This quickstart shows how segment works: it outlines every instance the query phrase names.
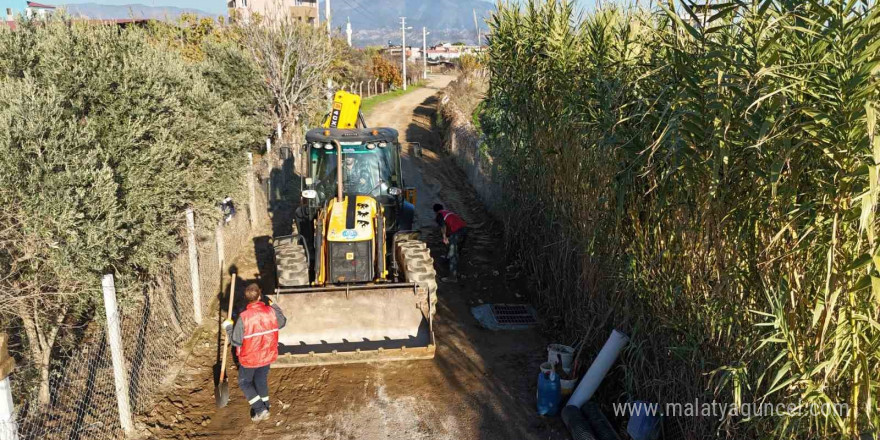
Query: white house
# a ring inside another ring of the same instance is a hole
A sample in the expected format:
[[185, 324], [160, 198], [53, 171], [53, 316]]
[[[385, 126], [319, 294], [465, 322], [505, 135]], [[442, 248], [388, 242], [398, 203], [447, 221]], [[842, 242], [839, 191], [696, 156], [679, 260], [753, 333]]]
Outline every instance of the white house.
[[226, 3], [230, 17], [246, 21], [250, 18], [252, 14], [259, 14], [264, 17], [272, 18], [281, 15], [286, 15], [292, 18], [312, 25], [317, 28], [319, 25], [319, 4], [318, 0], [227, 0]]
[[51, 15], [55, 11], [56, 7], [51, 5], [43, 4], [31, 1], [27, 1], [27, 7], [25, 11], [26, 18], [31, 18], [38, 17], [42, 18]]

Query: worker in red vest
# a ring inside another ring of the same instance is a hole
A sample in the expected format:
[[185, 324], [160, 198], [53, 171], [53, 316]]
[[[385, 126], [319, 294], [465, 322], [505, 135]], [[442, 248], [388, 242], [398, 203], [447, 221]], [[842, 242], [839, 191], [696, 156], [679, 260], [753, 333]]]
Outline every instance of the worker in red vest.
[[269, 301], [270, 306], [261, 301], [262, 293], [258, 284], [250, 284], [245, 291], [245, 297], [248, 302], [246, 309], [241, 313], [235, 323], [230, 318], [223, 322], [223, 327], [236, 351], [240, 367], [238, 371], [238, 383], [252, 409], [252, 420], [256, 422], [267, 419], [269, 415], [269, 403], [268, 374], [270, 366], [278, 357], [278, 331], [286, 325], [286, 319], [279, 306]]
[[451, 277], [443, 277], [440, 281], [449, 282], [457, 282], [459, 277], [458, 266], [460, 254], [467, 234], [467, 226], [464, 220], [459, 216], [453, 212], [445, 209], [442, 204], [433, 204], [433, 210], [437, 214], [436, 221], [440, 227], [443, 238], [443, 243], [448, 246], [447, 256]]

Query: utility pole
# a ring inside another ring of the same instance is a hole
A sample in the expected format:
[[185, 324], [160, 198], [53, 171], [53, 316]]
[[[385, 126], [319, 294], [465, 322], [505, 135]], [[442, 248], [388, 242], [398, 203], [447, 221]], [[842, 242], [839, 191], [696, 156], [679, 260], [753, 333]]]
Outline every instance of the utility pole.
[[427, 80], [427, 54], [426, 37], [428, 34], [425, 27], [423, 27], [423, 48], [422, 52], [423, 66], [423, 78]]
[[331, 9], [330, 0], [325, 0], [325, 16], [327, 31], [328, 39], [330, 39], [332, 35], [331, 14]]
[[352, 45], [352, 29], [350, 20], [350, 16], [347, 20], [346, 27], [347, 42], [349, 47], [353, 46]]
[[478, 47], [481, 47], [481, 31], [478, 22], [475, 9], [473, 9], [473, 16], [476, 30], [478, 38]]
[[320, 30], [320, 8], [319, 4], [320, 4], [319, 0], [315, 0], [315, 12], [314, 29], [318, 30], [319, 28]]
[[401, 21], [402, 43], [401, 49], [402, 57], [402, 87], [405, 92], [407, 88], [406, 55], [406, 29], [405, 21], [406, 17], [400, 17]]

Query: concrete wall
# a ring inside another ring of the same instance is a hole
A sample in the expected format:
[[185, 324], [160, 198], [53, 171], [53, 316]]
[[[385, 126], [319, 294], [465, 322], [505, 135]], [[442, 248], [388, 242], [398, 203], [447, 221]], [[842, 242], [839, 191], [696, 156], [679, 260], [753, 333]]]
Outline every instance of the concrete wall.
[[492, 159], [488, 154], [481, 151], [482, 135], [471, 121], [471, 116], [465, 113], [455, 105], [453, 100], [448, 97], [445, 90], [441, 95], [440, 113], [443, 118], [445, 147], [447, 151], [455, 157], [459, 166], [466, 174], [469, 182], [475, 189], [484, 205], [492, 214], [498, 217], [501, 206], [503, 192], [501, 186], [494, 181], [495, 167]]

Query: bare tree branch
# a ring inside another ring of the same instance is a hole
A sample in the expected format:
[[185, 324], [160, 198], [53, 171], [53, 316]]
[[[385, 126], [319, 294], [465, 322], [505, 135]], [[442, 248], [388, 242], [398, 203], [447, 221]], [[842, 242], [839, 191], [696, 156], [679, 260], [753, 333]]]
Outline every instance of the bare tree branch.
[[277, 13], [267, 17], [255, 17], [247, 22], [239, 24], [244, 46], [248, 49], [263, 73], [265, 84], [274, 101], [274, 115], [277, 121], [288, 127], [294, 127], [309, 122], [309, 118], [320, 111], [324, 88], [324, 80], [328, 77], [334, 55], [334, 50], [323, 33], [285, 13]]

